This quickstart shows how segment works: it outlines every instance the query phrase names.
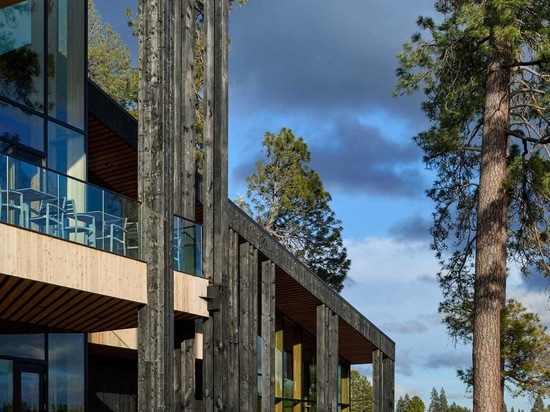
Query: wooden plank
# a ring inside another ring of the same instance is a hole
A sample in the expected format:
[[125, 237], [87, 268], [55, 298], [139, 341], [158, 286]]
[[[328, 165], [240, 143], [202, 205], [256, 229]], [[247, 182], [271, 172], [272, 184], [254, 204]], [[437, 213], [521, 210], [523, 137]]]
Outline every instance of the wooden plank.
[[258, 385], [257, 381], [258, 365], [258, 303], [258, 252], [256, 248], [250, 247], [249, 270], [250, 276], [249, 299], [249, 308], [248, 312], [249, 320], [248, 340], [249, 360], [247, 373], [249, 378], [248, 407], [247, 409], [252, 411], [258, 409]]
[[238, 410], [240, 392], [239, 387], [240, 383], [239, 376], [240, 367], [239, 350], [239, 337], [240, 325], [239, 327], [240, 311], [239, 293], [240, 287], [239, 254], [239, 241], [238, 234], [230, 229], [229, 240], [229, 313], [229, 330], [230, 336], [228, 352], [228, 360], [230, 365], [228, 387], [228, 406], [229, 410]]
[[395, 371], [394, 367], [395, 361], [387, 357], [383, 359], [383, 412], [394, 412], [395, 392]]
[[262, 396], [262, 412], [271, 412], [275, 403], [275, 315], [275, 265], [270, 261], [262, 261], [261, 312], [262, 360], [261, 370], [262, 372], [262, 386], [261, 390]]
[[338, 365], [339, 361], [338, 356], [338, 337], [339, 333], [338, 324], [338, 315], [334, 314], [332, 310], [328, 310], [327, 313], [329, 327], [327, 339], [328, 349], [328, 369], [329, 375], [327, 378], [328, 391], [327, 396], [327, 401], [329, 406], [329, 410], [338, 410], [338, 389], [339, 385], [338, 378]]
[[138, 336], [138, 411], [145, 412], [173, 410], [174, 394], [174, 370], [173, 359], [174, 331], [174, 293], [173, 264], [173, 224], [174, 206], [172, 200], [174, 189], [173, 160], [174, 112], [182, 108], [173, 106], [174, 70], [172, 57], [174, 50], [174, 0], [140, 0], [138, 4], [139, 34], [139, 52], [138, 67], [139, 71], [138, 112], [140, 120], [138, 126], [138, 164], [139, 198], [142, 203], [142, 236], [148, 243], [143, 249], [142, 259], [147, 263], [147, 305], [140, 310]]
[[240, 302], [239, 321], [240, 325], [239, 342], [239, 400], [238, 410], [250, 410], [249, 399], [249, 394], [251, 391], [251, 385], [249, 371], [251, 361], [252, 363], [250, 348], [249, 349], [251, 328], [249, 315], [248, 313], [252, 304], [250, 300], [251, 276], [250, 269], [251, 247], [247, 242], [240, 245], [239, 261], [240, 279], [239, 298]]
[[227, 146], [228, 112], [227, 108], [228, 98], [228, 87], [227, 58], [228, 46], [227, 23], [229, 2], [222, 0], [204, 2], [204, 20], [206, 45], [204, 79], [204, 105], [205, 111], [204, 134], [204, 183], [203, 187], [204, 233], [204, 266], [205, 274], [220, 291], [220, 310], [212, 312], [207, 330], [210, 336], [205, 336], [205, 348], [210, 348], [205, 353], [205, 386], [205, 403], [206, 411], [225, 410], [227, 399], [227, 385], [229, 369], [227, 343], [230, 337], [229, 333], [227, 287], [227, 240], [228, 230], [226, 212], [228, 193], [228, 172]]
[[373, 374], [372, 378], [373, 394], [373, 412], [383, 412], [383, 353], [379, 350], [373, 351]]
[[195, 90], [195, 60], [196, 0], [184, 0], [184, 27], [182, 47], [183, 52], [184, 84], [182, 119], [183, 123], [183, 129], [182, 133], [184, 157], [184, 177], [183, 186], [181, 190], [184, 194], [182, 216], [193, 221], [195, 220], [195, 204], [196, 200], [195, 193], [195, 179], [196, 175], [195, 158], [196, 139], [195, 120], [196, 95]]

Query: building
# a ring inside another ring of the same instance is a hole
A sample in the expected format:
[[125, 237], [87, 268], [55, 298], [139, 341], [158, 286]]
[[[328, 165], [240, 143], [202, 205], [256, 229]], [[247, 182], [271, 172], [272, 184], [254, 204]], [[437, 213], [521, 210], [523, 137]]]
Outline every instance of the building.
[[193, 37], [197, 5], [193, 1], [140, 0], [141, 27], [140, 86], [139, 124], [86, 78], [86, 2], [82, 0], [0, 0], [0, 411], [232, 411], [349, 411], [349, 377], [350, 365], [372, 363], [375, 411], [393, 411], [395, 343], [307, 269], [227, 199], [227, 3], [217, 0], [204, 4], [204, 28], [206, 32], [204, 155], [204, 176], [196, 179], [194, 157], [194, 91], [191, 85]]

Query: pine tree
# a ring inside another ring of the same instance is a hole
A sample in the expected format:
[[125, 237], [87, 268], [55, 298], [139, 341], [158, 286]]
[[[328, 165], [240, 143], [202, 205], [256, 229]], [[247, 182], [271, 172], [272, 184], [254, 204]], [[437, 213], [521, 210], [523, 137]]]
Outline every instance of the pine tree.
[[425, 163], [438, 174], [433, 187], [427, 193], [436, 203], [432, 232], [434, 239], [433, 247], [442, 264], [439, 281], [448, 287], [446, 297], [461, 299], [461, 282], [465, 276], [474, 273], [473, 326], [473, 398], [474, 412], [502, 412], [503, 404], [501, 361], [501, 314], [506, 301], [507, 258], [516, 258], [525, 272], [535, 269], [548, 273], [548, 252], [550, 237], [546, 231], [550, 196], [550, 162], [544, 152], [549, 141], [550, 107], [548, 103], [550, 42], [549, 33], [550, 8], [547, 0], [436, 0], [435, 8], [443, 17], [438, 23], [432, 18], [420, 17], [417, 21], [420, 29], [429, 33], [428, 39], [423, 39], [420, 33], [414, 34], [400, 55], [398, 92], [412, 92], [422, 87], [426, 98], [421, 107], [431, 122], [429, 130], [419, 133], [414, 139], [423, 150]]
[[371, 383], [366, 377], [356, 370], [351, 370], [350, 381], [351, 405], [351, 412], [373, 412], [373, 391]]
[[248, 188], [247, 195], [251, 202], [255, 219], [263, 228], [298, 257], [306, 266], [320, 277], [334, 290], [340, 292], [343, 288], [343, 283], [351, 264], [341, 238], [342, 226], [330, 207], [331, 196], [324, 188], [319, 175], [309, 167], [310, 155], [307, 145], [302, 138], [296, 138], [290, 129], [282, 128], [279, 134], [266, 133], [263, 143], [265, 150], [265, 158], [256, 163], [257, 172], [247, 178]]

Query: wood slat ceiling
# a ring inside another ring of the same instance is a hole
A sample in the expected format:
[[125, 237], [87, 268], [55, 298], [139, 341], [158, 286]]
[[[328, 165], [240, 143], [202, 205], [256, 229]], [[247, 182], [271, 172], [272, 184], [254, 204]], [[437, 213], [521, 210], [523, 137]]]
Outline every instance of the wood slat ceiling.
[[5, 275], [0, 275], [0, 320], [2, 321], [41, 326], [56, 329], [83, 332], [96, 332], [137, 327], [137, 313], [142, 304], [76, 290], [50, 284], [23, 279]]
[[[317, 336], [317, 307], [322, 303], [296, 281], [283, 271], [277, 267], [275, 292], [277, 309], [312, 335]], [[340, 319], [339, 322], [339, 354], [352, 364], [361, 364], [372, 363], [372, 352], [377, 348], [347, 323]]]
[[89, 181], [95, 184], [137, 200], [138, 192], [138, 183], [137, 179], [138, 171], [138, 166], [137, 151], [103, 124], [93, 115], [89, 113], [88, 120], [88, 167]]

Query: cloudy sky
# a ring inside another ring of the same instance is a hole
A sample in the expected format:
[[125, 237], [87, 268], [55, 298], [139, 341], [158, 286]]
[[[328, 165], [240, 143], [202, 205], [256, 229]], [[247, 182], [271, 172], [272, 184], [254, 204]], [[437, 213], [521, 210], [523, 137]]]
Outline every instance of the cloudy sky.
[[[469, 367], [471, 355], [468, 347], [455, 347], [449, 340], [437, 312], [437, 306], [441, 297], [435, 278], [438, 266], [429, 247], [429, 229], [433, 207], [424, 194], [432, 181], [423, 166], [420, 151], [410, 139], [428, 124], [419, 109], [422, 96], [394, 98], [392, 92], [395, 82], [396, 53], [415, 30], [415, 20], [418, 15], [433, 15], [434, 0], [277, 0], [250, 0], [245, 7], [236, 6], [230, 17], [230, 198], [246, 193], [245, 177], [254, 172], [254, 164], [260, 157], [265, 132], [278, 132], [282, 126], [289, 128], [306, 141], [311, 152], [312, 166], [319, 174], [333, 198], [332, 207], [343, 223], [345, 243], [353, 264], [342, 295], [396, 342], [396, 399], [405, 393], [421, 396], [428, 406], [431, 389], [444, 387], [449, 400], [472, 407], [464, 386], [456, 376], [456, 369]], [[521, 299], [530, 309], [538, 311], [547, 321], [547, 298], [544, 281], [524, 281], [513, 274], [509, 283], [509, 295]], [[137, 0], [96, 0], [99, 11], [128, 41], [133, 41], [125, 27], [124, 8], [137, 9]], [[531, 409], [526, 399], [507, 399], [508, 407]]]

